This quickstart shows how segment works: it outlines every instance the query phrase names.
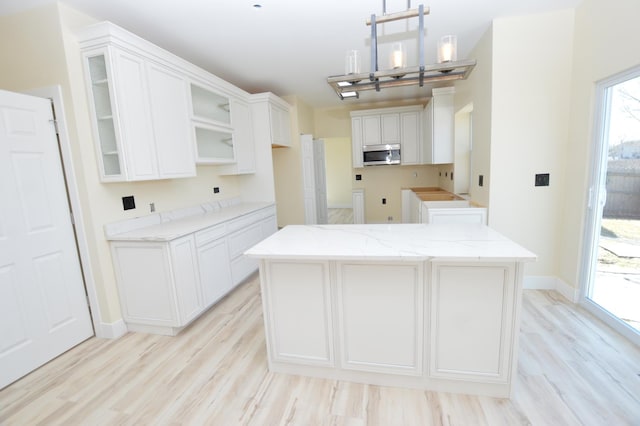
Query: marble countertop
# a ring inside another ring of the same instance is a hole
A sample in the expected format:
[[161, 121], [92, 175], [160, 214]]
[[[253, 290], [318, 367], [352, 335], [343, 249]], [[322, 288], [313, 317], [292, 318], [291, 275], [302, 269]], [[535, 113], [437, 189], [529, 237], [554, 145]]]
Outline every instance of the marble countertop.
[[168, 241], [220, 224], [239, 218], [245, 215], [274, 205], [274, 203], [257, 202], [255, 203], [239, 203], [221, 206], [211, 206], [207, 204], [165, 213], [153, 214], [138, 218], [112, 223], [105, 226], [105, 234], [108, 241]]
[[293, 225], [287, 226], [245, 252], [248, 256], [267, 259], [368, 260], [420, 261], [436, 258], [440, 260], [473, 260], [500, 261], [504, 260], [533, 261], [537, 259], [536, 255], [485, 225], [475, 224], [383, 224], [379, 225]]

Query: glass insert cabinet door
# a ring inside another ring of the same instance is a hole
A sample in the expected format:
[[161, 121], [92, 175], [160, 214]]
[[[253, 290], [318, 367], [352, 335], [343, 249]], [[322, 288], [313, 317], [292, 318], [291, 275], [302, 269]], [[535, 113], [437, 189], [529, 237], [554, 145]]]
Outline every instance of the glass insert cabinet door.
[[121, 175], [121, 159], [116, 136], [113, 112], [112, 108], [110, 84], [107, 72], [107, 67], [104, 53], [96, 56], [88, 57], [88, 66], [92, 99], [95, 113], [96, 124], [99, 141], [101, 161], [105, 177]]

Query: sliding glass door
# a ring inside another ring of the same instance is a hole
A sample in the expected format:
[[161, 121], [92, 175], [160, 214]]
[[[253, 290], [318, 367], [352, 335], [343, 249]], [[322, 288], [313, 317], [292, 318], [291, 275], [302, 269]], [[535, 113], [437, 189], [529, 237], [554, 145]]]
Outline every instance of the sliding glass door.
[[597, 87], [596, 131], [593, 148], [588, 217], [585, 229], [585, 249], [583, 257], [584, 305], [616, 329], [636, 342], [640, 342], [640, 67], [600, 82]]

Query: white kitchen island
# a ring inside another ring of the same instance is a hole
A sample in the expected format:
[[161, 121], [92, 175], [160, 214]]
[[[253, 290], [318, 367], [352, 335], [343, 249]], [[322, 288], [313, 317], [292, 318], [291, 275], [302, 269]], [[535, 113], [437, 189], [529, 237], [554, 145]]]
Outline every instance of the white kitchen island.
[[260, 259], [260, 276], [269, 367], [271, 371], [329, 378], [374, 384], [503, 397], [510, 397], [517, 366], [517, 347], [522, 288], [523, 263], [535, 260], [535, 255], [484, 225], [472, 224], [440, 225], [408, 224], [384, 225], [342, 225], [288, 226], [248, 250], [246, 255]]

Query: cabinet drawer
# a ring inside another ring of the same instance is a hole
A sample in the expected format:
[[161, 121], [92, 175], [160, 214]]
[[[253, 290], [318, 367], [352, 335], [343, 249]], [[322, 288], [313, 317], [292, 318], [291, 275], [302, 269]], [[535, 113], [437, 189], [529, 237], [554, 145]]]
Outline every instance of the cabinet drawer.
[[211, 227], [205, 229], [197, 232], [195, 236], [196, 242], [196, 246], [199, 247], [217, 239], [224, 237], [227, 231], [226, 227], [223, 223], [223, 225], [218, 225]]
[[262, 240], [262, 228], [260, 223], [254, 223], [249, 227], [234, 234], [230, 235], [228, 240], [230, 257], [232, 259], [242, 255], [244, 251], [251, 247]]
[[241, 256], [231, 262], [231, 273], [233, 285], [237, 285], [254, 272], [258, 269], [258, 259], [250, 258], [246, 256]]
[[260, 220], [260, 217], [257, 211], [233, 220], [227, 224], [227, 229], [229, 233], [245, 228], [250, 225]]
[[275, 206], [272, 206], [265, 208], [257, 212], [256, 213], [261, 220], [270, 216], [275, 216], [276, 214], [276, 208]]

